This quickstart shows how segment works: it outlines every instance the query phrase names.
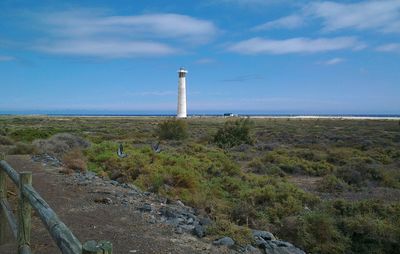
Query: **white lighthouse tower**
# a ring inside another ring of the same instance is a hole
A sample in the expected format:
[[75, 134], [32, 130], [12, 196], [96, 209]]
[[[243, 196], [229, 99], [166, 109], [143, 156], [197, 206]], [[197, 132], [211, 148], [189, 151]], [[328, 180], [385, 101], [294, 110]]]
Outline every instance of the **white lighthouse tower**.
[[177, 114], [177, 118], [186, 118], [187, 116], [187, 112], [186, 93], [186, 76], [187, 72], [184, 68], [180, 68], [180, 69], [178, 72], [179, 76], [178, 87], [178, 103]]

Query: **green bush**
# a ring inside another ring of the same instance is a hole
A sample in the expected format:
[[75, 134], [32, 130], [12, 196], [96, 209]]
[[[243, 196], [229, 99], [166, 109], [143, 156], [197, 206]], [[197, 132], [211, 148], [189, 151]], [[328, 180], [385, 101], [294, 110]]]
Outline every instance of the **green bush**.
[[294, 241], [306, 250], [311, 253], [338, 254], [346, 253], [344, 252], [349, 249], [350, 242], [348, 238], [337, 228], [334, 218], [323, 212], [313, 212], [307, 213], [299, 217], [299, 221], [298, 226], [295, 230], [297, 233], [297, 239]]
[[9, 138], [5, 136], [0, 136], [0, 145], [12, 145], [14, 142]]
[[243, 227], [238, 226], [228, 220], [221, 218], [217, 218], [215, 223], [208, 227], [207, 230], [207, 234], [214, 235], [220, 237], [226, 236], [230, 236], [239, 244], [247, 244], [252, 242], [253, 241], [251, 232], [249, 228]]
[[45, 139], [49, 137], [55, 133], [53, 130], [34, 128], [25, 128], [23, 129], [18, 129], [14, 131], [11, 132], [10, 135], [14, 140], [18, 141], [27, 142], [31, 142], [36, 139]]
[[244, 119], [240, 119], [233, 121], [229, 121], [225, 122], [224, 126], [218, 130], [214, 137], [214, 143], [218, 145], [219, 147], [224, 148], [230, 148], [238, 145], [245, 144], [253, 144], [253, 140], [250, 134], [251, 128], [254, 124], [248, 117]]
[[167, 120], [162, 122], [158, 124], [157, 133], [157, 134], [160, 139], [169, 140], [180, 140], [184, 139], [188, 137], [188, 133], [187, 129], [188, 129], [186, 121], [185, 121], [181, 119], [170, 119], [172, 120]]
[[340, 179], [333, 175], [328, 175], [324, 177], [318, 182], [317, 187], [318, 191], [323, 192], [336, 193], [341, 192], [345, 190], [347, 185], [342, 179]]

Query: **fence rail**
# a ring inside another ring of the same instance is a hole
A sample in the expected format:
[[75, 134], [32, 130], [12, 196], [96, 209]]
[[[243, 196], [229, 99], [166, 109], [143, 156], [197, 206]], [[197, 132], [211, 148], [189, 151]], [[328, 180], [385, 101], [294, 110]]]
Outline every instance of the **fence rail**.
[[[112, 244], [107, 241], [90, 241], [86, 242], [82, 245], [80, 242], [60, 219], [47, 203], [32, 186], [32, 172], [25, 172], [17, 173], [4, 159], [4, 155], [0, 155], [0, 242], [0, 246], [6, 242], [7, 223], [14, 238], [18, 244], [18, 254], [27, 254], [31, 253], [30, 246], [31, 218], [31, 208], [34, 208], [36, 212], [60, 250], [64, 254], [112, 254]], [[14, 215], [7, 199], [7, 175], [18, 188], [18, 203], [17, 216]]]

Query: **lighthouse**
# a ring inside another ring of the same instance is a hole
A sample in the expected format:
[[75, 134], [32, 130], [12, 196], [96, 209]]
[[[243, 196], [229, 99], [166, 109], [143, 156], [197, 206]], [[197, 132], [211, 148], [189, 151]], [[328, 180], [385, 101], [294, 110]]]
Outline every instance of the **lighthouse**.
[[183, 69], [185, 68], [180, 68], [178, 72], [179, 76], [178, 87], [178, 103], [177, 114], [177, 118], [185, 118], [187, 117], [187, 113], [186, 94], [186, 78], [187, 70]]

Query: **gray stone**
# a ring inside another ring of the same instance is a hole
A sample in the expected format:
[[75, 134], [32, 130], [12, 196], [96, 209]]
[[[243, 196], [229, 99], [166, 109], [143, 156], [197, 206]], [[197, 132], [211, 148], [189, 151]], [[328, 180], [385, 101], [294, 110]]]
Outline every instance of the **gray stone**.
[[196, 225], [193, 230], [193, 234], [200, 238], [201, 238], [205, 236], [205, 230], [203, 226], [201, 225]]
[[284, 241], [278, 240], [274, 240], [270, 242], [276, 243], [275, 244], [279, 247], [294, 247], [292, 244]]
[[200, 216], [199, 221], [200, 224], [205, 226], [210, 225], [212, 224], [212, 220], [210, 218], [206, 217], [201, 217]]
[[176, 204], [180, 206], [185, 207], [185, 206], [182, 201], [178, 200], [177, 202], [176, 200]]
[[274, 240], [276, 239], [272, 233], [266, 231], [258, 230], [252, 230], [252, 233], [254, 238], [258, 237], [263, 238], [263, 239], [268, 241], [269, 240]]
[[181, 227], [177, 227], [176, 229], [175, 227], [175, 233], [179, 234], [183, 234], [183, 229]]
[[268, 254], [305, 254], [305, 252], [298, 248], [297, 248], [291, 244], [290, 243], [278, 240], [273, 240], [271, 241], [267, 241], [267, 245], [268, 244], [265, 248], [265, 253]]
[[179, 226], [184, 230], [188, 232], [192, 232], [193, 231], [195, 227], [192, 225], [184, 225], [186, 224]]
[[243, 253], [250, 254], [262, 254], [262, 251], [259, 249], [251, 245], [247, 245], [241, 249], [242, 254]]
[[151, 212], [152, 210], [152, 206], [150, 204], [146, 203], [144, 204], [140, 207], [138, 209], [143, 212]]
[[212, 244], [217, 245], [221, 245], [230, 247], [234, 245], [235, 243], [233, 239], [229, 237], [225, 237], [221, 238], [212, 242], [214, 243]]
[[267, 248], [267, 246], [269, 246], [267, 242], [267, 241], [260, 237], [255, 237], [255, 242], [257, 247], [262, 248]]

